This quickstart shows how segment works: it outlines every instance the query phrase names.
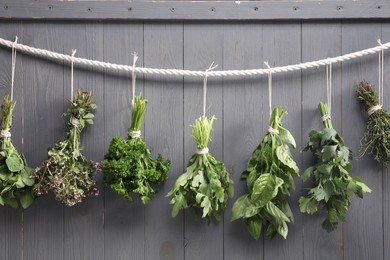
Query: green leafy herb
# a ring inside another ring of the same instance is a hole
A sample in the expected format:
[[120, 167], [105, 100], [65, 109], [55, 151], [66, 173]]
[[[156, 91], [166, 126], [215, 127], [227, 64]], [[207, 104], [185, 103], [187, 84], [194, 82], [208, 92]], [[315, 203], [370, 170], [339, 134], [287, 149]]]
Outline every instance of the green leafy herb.
[[80, 144], [80, 135], [85, 126], [89, 124], [93, 124], [93, 117], [92, 110], [97, 108], [93, 101], [92, 93], [78, 90], [74, 99], [64, 116], [69, 120], [68, 124], [69, 128], [66, 139], [55, 144], [48, 152], [48, 159], [39, 167], [34, 170], [31, 175], [35, 178], [36, 182], [34, 189], [35, 194], [40, 195], [46, 193], [50, 190], [53, 191], [57, 200], [71, 206], [79, 202], [85, 197], [90, 194], [97, 195], [98, 193], [93, 175], [98, 167], [91, 162], [87, 161], [85, 157], [82, 153], [82, 148]]
[[128, 139], [124, 139], [120, 137], [114, 137], [110, 143], [108, 152], [105, 156], [105, 160], [102, 163], [102, 168], [105, 175], [105, 184], [118, 194], [131, 203], [133, 199], [130, 195], [131, 192], [138, 194], [145, 205], [155, 196], [157, 191], [152, 186], [158, 185], [168, 179], [167, 172], [169, 171], [170, 161], [166, 160], [159, 154], [156, 160], [152, 159], [149, 151], [139, 132], [141, 127], [145, 112], [147, 101], [140, 95], [135, 97], [135, 101], [132, 107], [132, 124], [129, 133]]
[[[322, 227], [329, 232], [336, 229], [339, 220], [345, 221], [345, 215], [351, 202], [351, 198], [355, 195], [363, 199], [363, 192], [372, 192], [358, 177], [351, 178], [348, 172], [352, 167], [350, 160], [352, 159], [352, 153], [350, 149], [346, 147], [343, 140], [340, 136], [333, 128], [330, 118], [323, 121], [324, 129], [321, 131], [311, 131], [309, 134], [309, 141], [304, 151], [311, 151], [318, 160], [317, 165], [307, 168], [301, 177], [304, 181], [311, 177], [314, 179], [314, 188], [309, 189], [307, 197], [302, 196], [299, 200], [300, 211], [303, 213], [313, 214], [318, 211], [320, 206], [327, 214], [327, 218], [322, 222]], [[320, 102], [319, 107], [322, 116], [329, 114], [327, 103]]]
[[223, 163], [215, 159], [208, 151], [207, 145], [211, 138], [210, 134], [215, 117], [210, 117], [202, 116], [197, 119], [192, 127], [192, 133], [198, 149], [197, 153], [192, 156], [189, 162], [185, 173], [179, 176], [174, 186], [167, 196], [173, 196], [170, 202], [173, 206], [172, 213], [172, 217], [175, 217], [181, 209], [194, 208], [199, 208], [203, 210], [202, 218], [207, 218], [209, 223], [214, 218], [219, 221], [224, 210], [225, 210], [228, 198], [233, 196], [233, 183]]
[[12, 142], [11, 137], [10, 130], [12, 126], [12, 116], [15, 103], [6, 95], [3, 99], [1, 107], [1, 125], [0, 150], [0, 205], [4, 205], [7, 204], [15, 208], [20, 204], [24, 209], [30, 206], [34, 198], [32, 191], [32, 187], [34, 184], [34, 179], [29, 177], [29, 173], [31, 169], [27, 167], [25, 157], [17, 151]]
[[293, 222], [293, 215], [286, 197], [290, 195], [290, 189], [295, 189], [293, 175], [299, 176], [299, 170], [294, 160], [292, 159], [288, 144], [295, 148], [296, 144], [294, 138], [288, 130], [282, 127], [282, 119], [287, 110], [283, 108], [278, 107], [274, 109], [270, 119], [270, 130], [264, 137], [259, 145], [254, 151], [242, 176], [247, 182], [248, 193], [237, 199], [233, 206], [231, 218], [231, 222], [240, 218], [246, 219], [247, 228], [252, 237], [256, 239], [260, 237], [262, 226], [266, 227], [266, 236], [271, 239], [277, 234], [279, 234], [286, 239], [288, 232], [288, 228], [287, 223]]
[[358, 85], [357, 90], [358, 98], [361, 102], [364, 108], [369, 114], [367, 125], [367, 129], [361, 141], [362, 147], [360, 150], [360, 157], [367, 153], [373, 153], [375, 160], [382, 164], [386, 165], [390, 160], [390, 114], [386, 109], [381, 109], [377, 94], [373, 86], [369, 82], [363, 81]]

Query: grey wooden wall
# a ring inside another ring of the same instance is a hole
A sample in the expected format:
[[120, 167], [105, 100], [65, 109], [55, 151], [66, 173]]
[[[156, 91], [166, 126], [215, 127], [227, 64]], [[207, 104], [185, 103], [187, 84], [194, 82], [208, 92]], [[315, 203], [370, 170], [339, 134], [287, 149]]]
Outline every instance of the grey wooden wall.
[[[38, 198], [28, 210], [0, 207], [0, 260], [137, 259], [224, 259], [228, 260], [247, 259], [332, 259], [390, 259], [390, 172], [376, 164], [370, 156], [353, 162], [352, 176], [359, 175], [374, 191], [362, 200], [355, 199], [348, 213], [347, 220], [336, 232], [328, 234], [321, 229], [322, 215], [307, 216], [299, 213], [297, 199], [309, 184], [296, 179], [297, 189], [290, 199], [295, 216], [295, 224], [289, 226], [287, 241], [277, 237], [272, 242], [262, 236], [258, 242], [249, 237], [243, 222], [229, 223], [231, 202], [222, 222], [208, 226], [204, 221], [194, 221], [190, 213], [182, 213], [175, 219], [171, 218], [169, 200], [165, 196], [183, 169], [195, 148], [189, 125], [202, 113], [202, 80], [191, 78], [171, 78], [156, 76], [138, 76], [137, 92], [142, 91], [149, 100], [144, 127], [144, 136], [154, 156], [158, 151], [172, 161], [168, 181], [163, 185], [159, 194], [149, 205], [143, 206], [139, 201], [129, 204], [100, 185], [100, 196], [86, 199], [83, 203], [71, 208], [61, 205], [50, 195]], [[378, 38], [390, 42], [390, 23], [365, 21], [263, 22], [140, 22], [2, 21], [0, 25], [0, 37], [12, 40], [17, 34], [21, 43], [69, 54], [76, 47], [77, 56], [125, 64], [132, 64], [131, 51], [140, 53], [139, 66], [204, 70], [214, 61], [219, 65], [218, 69], [244, 69], [262, 67], [265, 60], [272, 66], [291, 64], [339, 55], [375, 46]], [[24, 152], [31, 167], [37, 167], [46, 157], [47, 149], [57, 141], [65, 137], [65, 120], [60, 117], [68, 105], [70, 78], [69, 66], [18, 53], [17, 57], [15, 97], [17, 101], [13, 131], [13, 139], [19, 149]], [[209, 79], [208, 114], [217, 116], [210, 150], [217, 158], [225, 162], [235, 182], [235, 198], [244, 193], [247, 187], [239, 178], [251, 153], [267, 129], [268, 123], [267, 77], [229, 79]], [[113, 135], [125, 135], [130, 122], [130, 75], [99, 70], [76, 69], [75, 74], [75, 85], [94, 92], [98, 106], [95, 124], [87, 129], [82, 137], [86, 155], [96, 161], [102, 160]], [[326, 82], [325, 67], [312, 70], [274, 75], [273, 105], [287, 106], [289, 113], [285, 118], [285, 125], [296, 138], [298, 147], [292, 154], [302, 170], [312, 163], [311, 155], [299, 152], [307, 141], [308, 131], [321, 128], [317, 104], [326, 98]], [[363, 78], [377, 84], [377, 54], [333, 66], [333, 124], [343, 135], [350, 148], [356, 153], [365, 127], [366, 118], [355, 95], [355, 86]], [[10, 92], [11, 59], [10, 50], [0, 47], [0, 97]], [[385, 87], [385, 107], [390, 108], [390, 89]], [[390, 58], [385, 57], [386, 72], [390, 67]], [[390, 74], [386, 73], [385, 83], [389, 82]], [[102, 176], [97, 177], [101, 184]]]

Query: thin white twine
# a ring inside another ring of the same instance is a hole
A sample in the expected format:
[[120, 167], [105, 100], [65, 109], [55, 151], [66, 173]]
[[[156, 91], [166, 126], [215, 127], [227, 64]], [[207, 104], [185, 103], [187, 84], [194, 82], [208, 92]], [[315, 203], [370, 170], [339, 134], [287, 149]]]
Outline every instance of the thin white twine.
[[376, 105], [371, 107], [370, 107], [367, 112], [369, 116], [370, 116], [377, 111], [382, 109], [382, 106], [380, 105]]
[[379, 67], [378, 73], [379, 95], [379, 102], [382, 107], [383, 105], [384, 86], [384, 49], [380, 39], [376, 40], [381, 47], [381, 51], [379, 53], [379, 60], [378, 58], [379, 63], [378, 67]]
[[72, 53], [71, 58], [72, 56], [71, 65], [71, 99], [70, 97], [71, 102], [73, 102], [74, 94], [74, 55], [76, 54], [77, 50], [75, 49], [73, 50], [72, 48]]
[[[324, 115], [322, 118], [322, 122], [331, 118], [332, 100], [332, 64], [330, 61], [329, 63], [326, 67], [326, 85], [327, 95], [327, 99], [328, 109], [329, 107], [328, 115]], [[329, 58], [328, 58], [329, 60], [331, 59]]]
[[16, 60], [16, 49], [15, 47], [17, 43], [18, 39], [17, 35], [15, 38], [15, 40], [12, 44], [11, 57], [12, 55], [11, 70], [11, 92], [10, 97], [11, 101], [13, 101], [14, 85], [15, 74]]
[[136, 63], [139, 57], [137, 53], [135, 52], [133, 53], [132, 54], [133, 58], [132, 73], [132, 106], [134, 106], [135, 98], [136, 79]]
[[269, 112], [271, 118], [272, 112], [272, 68], [270, 67], [268, 62], [266, 60], [264, 63], [270, 70], [268, 74], [268, 84], [269, 100]]
[[10, 138], [11, 136], [11, 134], [9, 130], [1, 130], [0, 133], [0, 137], [3, 138]]
[[327, 121], [325, 120], [331, 119], [331, 115], [329, 114], [325, 115], [321, 117], [322, 122]]
[[[285, 66], [277, 67], [270, 69], [260, 69], [238, 70], [212, 71], [206, 74], [209, 77], [226, 77], [245, 76], [264, 75], [270, 72], [275, 73], [287, 72], [319, 67], [320, 66], [325, 66], [331, 63], [341, 62], [376, 53], [382, 51], [380, 50], [390, 48], [390, 41], [380, 46], [378, 46], [347, 54], [331, 58]], [[182, 70], [174, 69], [162, 69], [138, 67], [134, 69], [136, 73], [165, 75], [205, 77], [206, 71], [201, 71]], [[71, 56], [29, 46], [21, 44], [15, 44], [14, 48], [27, 53], [52, 59], [71, 62], [72, 58]], [[90, 66], [97, 67], [119, 71], [126, 71], [133, 72], [133, 67], [131, 66], [104, 62], [82, 58], [74, 58], [74, 63]], [[13, 42], [0, 38], [0, 45], [12, 48]]]
[[279, 131], [278, 130], [273, 128], [270, 126], [268, 128], [268, 132], [271, 133], [275, 134], [279, 134]]
[[203, 155], [208, 153], [209, 152], [209, 148], [208, 147], [204, 147], [206, 148], [198, 149], [194, 152], [198, 155]]
[[206, 109], [207, 101], [206, 103], [207, 93], [207, 83], [208, 73], [212, 70], [218, 67], [218, 65], [214, 65], [214, 60], [209, 67], [209, 68], [205, 70], [205, 75], [203, 81], [203, 115], [207, 114], [206, 113]]
[[134, 139], [140, 137], [141, 137], [141, 131], [140, 130], [136, 131], [130, 130], [129, 135], [130, 133], [131, 138]]

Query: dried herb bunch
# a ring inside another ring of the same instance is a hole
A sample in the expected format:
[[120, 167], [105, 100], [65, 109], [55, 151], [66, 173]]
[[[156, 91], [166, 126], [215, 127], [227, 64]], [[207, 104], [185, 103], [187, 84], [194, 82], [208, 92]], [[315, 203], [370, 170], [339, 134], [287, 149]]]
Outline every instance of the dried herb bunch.
[[34, 185], [34, 179], [29, 177], [29, 173], [31, 169], [27, 167], [25, 157], [17, 151], [12, 142], [10, 131], [12, 124], [12, 116], [15, 102], [9, 99], [7, 94], [3, 99], [1, 107], [1, 123], [0, 146], [0, 204], [2, 205], [7, 204], [15, 208], [20, 204], [24, 208], [30, 206], [33, 200], [32, 186]]
[[299, 176], [299, 170], [296, 163], [292, 158], [290, 151], [289, 146], [296, 147], [295, 140], [289, 131], [283, 127], [282, 118], [288, 111], [284, 108], [277, 107], [273, 111], [270, 120], [268, 133], [264, 136], [260, 144], [254, 151], [242, 176], [247, 182], [248, 193], [237, 199], [233, 206], [232, 210], [231, 221], [241, 218], [246, 220], [247, 228], [251, 236], [255, 239], [259, 239], [263, 225], [266, 229], [266, 235], [270, 240], [277, 234], [281, 235], [283, 238], [287, 238], [288, 230], [287, 223], [293, 222], [293, 214], [286, 197], [290, 195], [290, 189], [295, 189], [295, 184], [292, 176]]
[[211, 139], [210, 135], [215, 117], [210, 117], [202, 116], [197, 119], [192, 127], [192, 134], [198, 149], [197, 153], [192, 156], [186, 169], [186, 172], [179, 176], [174, 186], [166, 196], [173, 196], [170, 202], [173, 206], [172, 211], [172, 217], [175, 217], [181, 209], [193, 208], [195, 216], [197, 216], [196, 209], [203, 209], [202, 218], [207, 218], [209, 224], [214, 217], [218, 222], [223, 212], [226, 208], [228, 198], [233, 196], [233, 183], [223, 163], [215, 159], [208, 151], [207, 145]]
[[358, 98], [369, 115], [367, 123], [367, 129], [361, 141], [362, 145], [360, 152], [360, 157], [367, 153], [373, 153], [375, 160], [382, 164], [386, 165], [390, 160], [390, 113], [386, 110], [381, 108], [377, 93], [376, 92], [373, 85], [366, 81], [363, 81], [358, 85], [357, 90]]
[[39, 167], [34, 170], [31, 175], [35, 178], [36, 182], [34, 189], [35, 194], [40, 195], [46, 193], [50, 190], [53, 191], [57, 200], [69, 206], [73, 206], [77, 203], [81, 202], [84, 197], [91, 194], [98, 195], [98, 191], [96, 187], [96, 183], [92, 176], [98, 167], [92, 162], [88, 161], [82, 153], [82, 148], [80, 142], [80, 135], [85, 126], [93, 123], [94, 114], [91, 112], [98, 107], [93, 102], [93, 96], [91, 92], [85, 92], [78, 90], [73, 101], [64, 116], [68, 119], [69, 130], [66, 139], [55, 144], [48, 152], [48, 159]]
[[[322, 224], [322, 228], [330, 232], [336, 229], [338, 224], [338, 220], [345, 221], [345, 215], [351, 203], [351, 198], [355, 195], [363, 199], [363, 192], [372, 192], [358, 177], [351, 178], [348, 172], [352, 167], [351, 161], [352, 159], [352, 152], [344, 143], [342, 138], [333, 128], [330, 118], [323, 120], [324, 129], [321, 131], [312, 130], [309, 134], [309, 141], [304, 151], [311, 151], [317, 159], [317, 163], [304, 171], [302, 178], [305, 182], [311, 176], [314, 180], [314, 188], [309, 189], [307, 196], [302, 196], [299, 200], [300, 211], [303, 213], [313, 214], [318, 211], [319, 206], [328, 213]], [[328, 104], [320, 102], [319, 107], [322, 116], [328, 115]]]
[[143, 204], [147, 204], [157, 194], [156, 186], [167, 180], [170, 163], [170, 160], [165, 160], [159, 153], [156, 160], [152, 159], [150, 152], [142, 138], [140, 132], [145, 112], [147, 101], [140, 95], [135, 97], [134, 103], [132, 107], [132, 117], [131, 126], [128, 132], [128, 139], [124, 139], [120, 137], [113, 137], [110, 143], [108, 152], [105, 156], [105, 160], [101, 163], [104, 174], [104, 180], [106, 185], [129, 202], [134, 201], [130, 194], [133, 192], [139, 195]]

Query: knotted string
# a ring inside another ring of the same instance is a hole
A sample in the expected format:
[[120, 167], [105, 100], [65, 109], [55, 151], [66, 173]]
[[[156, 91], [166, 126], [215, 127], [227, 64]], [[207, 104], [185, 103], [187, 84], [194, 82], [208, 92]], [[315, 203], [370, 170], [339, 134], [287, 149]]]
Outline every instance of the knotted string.
[[77, 50], [75, 49], [73, 50], [72, 48], [71, 63], [71, 98], [71, 102], [73, 102], [74, 94], [74, 55], [76, 54]]
[[207, 93], [207, 84], [208, 72], [218, 67], [218, 65], [214, 65], [214, 60], [209, 67], [205, 72], [205, 76], [203, 80], [203, 115], [207, 114], [206, 113], [206, 107], [207, 101], [206, 103]]
[[[139, 57], [137, 53], [135, 52], [133, 53], [132, 54], [133, 58], [132, 73], [132, 106], [134, 106], [135, 98], [136, 79], [136, 73], [135, 71], [136, 63]], [[137, 137], [139, 137], [138, 135]]]
[[264, 63], [267, 68], [269, 69], [268, 76], [268, 84], [269, 100], [269, 114], [271, 118], [272, 112], [272, 72], [271, 68], [272, 69], [267, 61], [264, 62]]
[[15, 45], [17, 44], [18, 38], [16, 35], [15, 40], [12, 45], [11, 56], [12, 56], [11, 69], [11, 92], [10, 97], [11, 101], [13, 101], [14, 85], [15, 76], [16, 58], [16, 50]]
[[322, 121], [324, 121], [330, 119], [331, 119], [331, 115], [332, 99], [332, 63], [328, 57], [328, 63], [326, 66], [326, 82], [327, 102], [329, 110], [329, 112], [328, 114], [321, 117]]

